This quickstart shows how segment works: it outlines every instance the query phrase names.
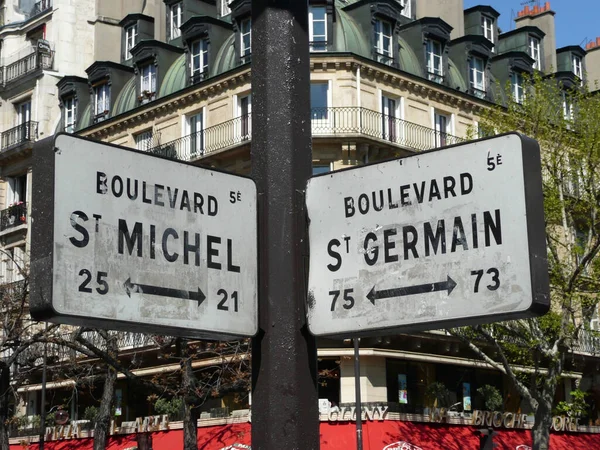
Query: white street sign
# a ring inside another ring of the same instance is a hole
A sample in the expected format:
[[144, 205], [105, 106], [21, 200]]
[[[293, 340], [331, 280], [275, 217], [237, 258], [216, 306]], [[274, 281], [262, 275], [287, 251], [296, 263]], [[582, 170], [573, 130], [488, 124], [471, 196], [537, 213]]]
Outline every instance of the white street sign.
[[119, 147], [62, 134], [56, 137], [53, 148], [41, 148], [34, 151], [32, 274], [32, 314], [34, 318], [66, 323], [195, 337], [224, 338], [255, 335], [257, 328], [257, 267], [256, 186], [250, 179], [161, 158]]
[[432, 329], [442, 326], [457, 326], [538, 315], [548, 310], [549, 294], [541, 184], [540, 149], [535, 141], [516, 134], [509, 134], [391, 161], [320, 175], [309, 180], [306, 197], [309, 220], [310, 260], [308, 299], [308, 322], [310, 331], [316, 335], [376, 335], [384, 332]]

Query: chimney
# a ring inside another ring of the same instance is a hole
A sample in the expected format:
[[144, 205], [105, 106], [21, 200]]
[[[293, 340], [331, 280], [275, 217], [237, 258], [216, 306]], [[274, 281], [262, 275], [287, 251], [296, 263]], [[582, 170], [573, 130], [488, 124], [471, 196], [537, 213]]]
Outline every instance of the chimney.
[[543, 40], [543, 50], [544, 72], [555, 71], [557, 66], [556, 53], [556, 39], [554, 18], [555, 12], [550, 9], [550, 2], [546, 2], [542, 7], [536, 5], [532, 8], [525, 6], [522, 10], [518, 12], [515, 21], [517, 28], [525, 26], [536, 26], [545, 33]]

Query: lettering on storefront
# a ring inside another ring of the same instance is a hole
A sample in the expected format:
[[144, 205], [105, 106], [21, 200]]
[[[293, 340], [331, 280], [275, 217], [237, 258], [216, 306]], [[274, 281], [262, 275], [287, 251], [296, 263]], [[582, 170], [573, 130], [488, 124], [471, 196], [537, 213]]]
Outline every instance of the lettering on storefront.
[[[328, 414], [328, 421], [333, 422], [341, 422], [356, 421], [356, 407], [342, 407], [340, 408], [331, 409]], [[386, 406], [376, 406], [374, 407], [370, 407], [362, 408], [361, 418], [364, 420], [377, 421], [383, 421], [387, 415], [388, 407]]]
[[383, 450], [422, 450], [422, 448], [405, 441], [399, 441], [388, 445], [383, 448]]

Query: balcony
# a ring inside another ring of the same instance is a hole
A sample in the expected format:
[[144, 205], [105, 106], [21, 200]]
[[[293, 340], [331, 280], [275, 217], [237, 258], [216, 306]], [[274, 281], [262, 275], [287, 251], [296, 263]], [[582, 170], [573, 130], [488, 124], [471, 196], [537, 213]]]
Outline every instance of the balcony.
[[28, 121], [4, 132], [0, 136], [0, 151], [19, 145], [26, 142], [32, 142], [36, 140], [38, 136], [38, 122]]
[[[466, 141], [465, 139], [427, 127], [361, 107], [338, 107], [334, 108], [315, 108], [311, 109], [312, 137], [369, 138], [395, 146], [412, 150], [422, 151]], [[251, 115], [246, 115], [222, 123], [198, 132], [166, 143], [148, 150], [152, 153], [180, 160], [191, 160], [234, 145], [251, 141]]]
[[0, 212], [0, 231], [4, 231], [8, 229], [14, 228], [27, 223], [27, 204], [24, 202], [19, 202], [19, 203], [8, 207]]
[[40, 0], [35, 3], [32, 9], [30, 14], [30, 18], [34, 17], [47, 11], [51, 9], [52, 9], [52, 0]]
[[0, 67], [0, 85], [4, 86], [28, 74], [40, 70], [53, 68], [54, 51], [46, 52], [36, 51], [6, 66]]
[[600, 332], [597, 331], [581, 330], [580, 329], [578, 338], [576, 342], [574, 343], [573, 350], [578, 353], [584, 353], [593, 355], [600, 356]]

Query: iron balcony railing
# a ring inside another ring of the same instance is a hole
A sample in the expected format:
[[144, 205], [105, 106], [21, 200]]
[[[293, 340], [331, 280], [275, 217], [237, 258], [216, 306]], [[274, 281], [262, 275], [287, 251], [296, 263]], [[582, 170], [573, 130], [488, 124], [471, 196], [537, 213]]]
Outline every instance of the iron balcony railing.
[[38, 70], [47, 69], [51, 69], [53, 66], [54, 51], [48, 53], [35, 51], [24, 57], [6, 66], [0, 68], [0, 84], [4, 85], [13, 81], [27, 74]]
[[0, 212], [0, 231], [16, 227], [27, 223], [27, 204], [24, 202], [19, 202], [18, 204], [12, 205], [5, 209]]
[[32, 121], [28, 121], [17, 126], [2, 133], [0, 139], [1, 150], [4, 150], [22, 143], [36, 140], [38, 136], [38, 122]]
[[52, 8], [52, 0], [40, 0], [35, 3], [30, 15], [30, 17], [34, 17]]
[[577, 340], [574, 344], [573, 349], [575, 352], [592, 354], [596, 355], [600, 355], [600, 332], [594, 331], [585, 330], [581, 329], [579, 333]]
[[[312, 108], [311, 112], [312, 132], [313, 137], [326, 136], [361, 136], [378, 139], [402, 147], [414, 150], [425, 150], [460, 143], [466, 140], [453, 135], [368, 109], [359, 107], [335, 107], [331, 108]], [[175, 159], [190, 160], [230, 146], [249, 141], [251, 137], [251, 115], [249, 114], [222, 123], [152, 148], [150, 152]]]

